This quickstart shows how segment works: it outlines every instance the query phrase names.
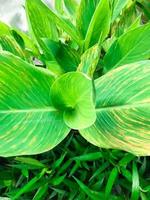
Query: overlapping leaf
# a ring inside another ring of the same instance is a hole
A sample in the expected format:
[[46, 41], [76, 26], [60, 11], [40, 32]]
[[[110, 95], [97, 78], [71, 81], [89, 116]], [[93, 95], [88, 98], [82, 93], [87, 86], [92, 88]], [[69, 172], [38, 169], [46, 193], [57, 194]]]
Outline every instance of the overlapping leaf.
[[9, 36], [5, 35], [7, 36], [1, 36], [0, 39], [0, 44], [3, 50], [8, 51], [14, 54], [15, 55], [16, 55], [22, 58], [23, 59], [25, 59], [25, 55], [23, 51], [19, 45], [13, 37]]
[[[39, 51], [37, 47], [30, 37], [25, 33], [17, 29], [9, 27], [9, 26], [4, 23], [0, 21], [0, 36], [2, 48], [7, 51], [11, 51], [10, 52], [15, 54], [16, 55], [20, 55], [20, 57], [24, 58], [24, 53], [28, 53], [26, 52], [28, 51], [32, 54], [38, 57], [39, 53]], [[20, 52], [23, 50], [25, 52]], [[14, 45], [14, 50], [13, 48]]]
[[31, 33], [33, 38], [38, 42], [42, 49], [44, 44], [41, 39], [42, 38], [48, 38], [52, 39], [56, 41], [58, 40], [56, 27], [50, 16], [49, 12], [49, 8], [40, 0], [35, 0], [29, 1], [31, 0], [26, 0], [26, 11], [30, 32]]
[[99, 0], [81, 0], [77, 15], [77, 19], [76, 21], [78, 30], [79, 30], [83, 38], [85, 38], [90, 22], [94, 13], [99, 2]]
[[26, 10], [28, 15], [29, 23], [30, 24], [32, 25], [32, 32], [33, 30], [36, 37], [37, 38], [49, 38], [54, 40], [57, 39], [56, 36], [56, 29], [55, 25], [58, 25], [59, 27], [60, 28], [71, 36], [71, 38], [75, 40], [79, 45], [80, 43], [80, 38], [78, 33], [76, 29], [72, 23], [67, 19], [66, 19], [61, 16], [60, 16], [50, 9], [40, 0], [35, 0], [29, 1], [31, 0], [26, 0]]
[[109, 1], [107, 0], [100, 0], [102, 1], [96, 0], [91, 0], [85, 1], [87, 0], [82, 0], [80, 4], [80, 7], [78, 12], [77, 23], [78, 30], [81, 32], [82, 36], [85, 40], [85, 49], [94, 45], [101, 39], [102, 42], [106, 37], [109, 31], [110, 25], [111, 12], [109, 6]]
[[150, 39], [149, 41], [150, 35], [150, 24], [146, 24], [130, 31], [124, 34], [115, 41], [106, 54], [104, 58], [105, 70], [105, 72], [122, 65], [131, 63], [142, 60], [147, 59], [150, 57]]
[[81, 135], [90, 142], [95, 145], [106, 148], [115, 148], [120, 149], [131, 152], [137, 155], [150, 155], [150, 144], [149, 146], [150, 138], [150, 74], [150, 61], [142, 61], [142, 62], [130, 64], [119, 68], [108, 73], [95, 81], [97, 98], [96, 101], [96, 107], [97, 119], [94, 125], [87, 129], [80, 131]]
[[75, 50], [71, 48], [67, 45], [64, 44], [60, 42], [56, 42], [47, 38], [44, 38], [43, 41], [45, 45], [45, 51], [47, 51], [50, 56], [45, 58], [48, 59], [50, 58], [53, 61], [57, 62], [57, 66], [58, 64], [64, 72], [74, 71], [76, 70], [78, 65], [80, 61], [79, 55], [78, 54]]

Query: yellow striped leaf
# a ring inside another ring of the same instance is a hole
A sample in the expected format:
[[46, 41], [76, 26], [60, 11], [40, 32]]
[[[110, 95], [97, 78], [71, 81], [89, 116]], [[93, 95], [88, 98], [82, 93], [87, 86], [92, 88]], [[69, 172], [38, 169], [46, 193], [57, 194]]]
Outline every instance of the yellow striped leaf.
[[150, 155], [150, 61], [142, 61], [137, 63], [129, 64], [111, 71], [102, 77], [95, 81], [96, 91], [96, 107], [97, 119], [94, 125], [87, 129], [81, 130], [80, 132], [83, 137], [93, 144], [100, 147], [107, 148], [114, 148], [124, 150], [132, 153], [138, 155]]
[[50, 89], [54, 79], [51, 75], [48, 70], [44, 69], [37, 68], [10, 54], [6, 53], [0, 53], [0, 145], [0, 155], [5, 157], [10, 156], [36, 154], [44, 152], [54, 147], [65, 138], [68, 133], [70, 129], [66, 126], [63, 120], [62, 114], [55, 109], [52, 105], [51, 100]]
[[77, 70], [86, 74], [91, 78], [93, 77], [95, 70], [99, 61], [101, 48], [100, 48], [99, 44], [97, 44], [87, 50], [85, 52], [81, 57], [81, 61], [77, 69]]

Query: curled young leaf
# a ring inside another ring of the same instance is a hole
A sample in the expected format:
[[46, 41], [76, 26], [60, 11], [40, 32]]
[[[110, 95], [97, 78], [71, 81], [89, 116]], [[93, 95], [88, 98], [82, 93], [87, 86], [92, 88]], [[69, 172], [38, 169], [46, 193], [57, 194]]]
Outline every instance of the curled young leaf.
[[60, 78], [56, 79], [51, 88], [52, 102], [54, 106], [54, 107], [63, 112], [63, 117], [65, 122], [70, 128], [75, 129], [82, 129], [88, 127], [94, 123], [96, 118], [95, 107], [94, 108], [93, 97], [93, 87], [91, 79], [79, 72], [69, 72], [69, 73], [62, 75]]

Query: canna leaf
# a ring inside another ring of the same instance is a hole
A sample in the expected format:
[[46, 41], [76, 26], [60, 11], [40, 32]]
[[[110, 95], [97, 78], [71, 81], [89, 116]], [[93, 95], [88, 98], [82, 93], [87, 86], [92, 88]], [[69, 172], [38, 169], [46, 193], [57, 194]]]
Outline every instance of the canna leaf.
[[4, 23], [0, 21], [0, 36], [7, 35], [11, 35], [10, 31], [9, 26]]
[[76, 24], [79, 31], [83, 38], [84, 39], [85, 37], [90, 23], [93, 15], [100, 0], [81, 0], [77, 13], [77, 15]]
[[41, 38], [49, 38], [55, 40], [53, 41], [57, 41], [58, 39], [56, 27], [53, 21], [49, 12], [49, 8], [40, 0], [35, 0], [29, 1], [31, 0], [26, 0], [26, 13], [30, 30], [30, 32], [32, 36], [38, 43], [41, 47], [42, 49], [43, 47], [43, 41], [42, 43]]
[[47, 52], [47, 56], [49, 54], [50, 56], [45, 58], [48, 60], [49, 60], [49, 58], [54, 61], [58, 63], [58, 64], [62, 69], [64, 72], [75, 71], [76, 71], [78, 65], [80, 61], [79, 55], [78, 54], [75, 50], [71, 48], [67, 45], [64, 44], [60, 42], [56, 42], [47, 38], [44, 38], [42, 39], [45, 45], [45, 52]]
[[78, 5], [78, 1], [76, 0], [64, 0], [65, 7], [66, 7], [71, 16], [76, 16]]
[[89, 48], [90, 47], [99, 42], [99, 40], [102, 41], [106, 38], [109, 32], [110, 27], [111, 15], [111, 11], [109, 5], [109, 0], [100, 0], [100, 1], [97, 6], [91, 20], [86, 34], [85, 41], [85, 49]]
[[19, 45], [16, 41], [12, 36], [10, 36], [4, 35], [6, 36], [1, 36], [0, 39], [0, 44], [3, 50], [8, 51], [14, 54], [15, 55], [20, 57], [25, 60], [25, 55], [23, 51]]
[[63, 0], [57, 0], [53, 3], [55, 4], [55, 9], [59, 14], [63, 14], [64, 10], [63, 12]]
[[[20, 46], [27, 51], [27, 50], [31, 52], [31, 54], [36, 55], [34, 56], [38, 57], [40, 53], [39, 52], [39, 48], [38, 50], [37, 46], [29, 36], [25, 33], [17, 29], [13, 29], [12, 28], [11, 33]], [[19, 43], [23, 43], [22, 45]]]
[[115, 33], [115, 35], [117, 38], [123, 34], [124, 33], [128, 31], [130, 26], [134, 23], [136, 19], [139, 14], [136, 11], [136, 6], [135, 2], [129, 1], [129, 3], [125, 7], [119, 17], [113, 25], [111, 31], [113, 33]]
[[150, 23], [145, 25], [144, 25], [130, 31], [124, 34], [115, 41], [112, 45], [109, 50], [106, 54], [104, 58], [104, 63], [105, 67], [104, 72], [106, 72], [110, 70], [118, 67], [122, 65], [131, 63], [136, 62], [142, 60], [148, 59], [150, 56], [150, 39], [149, 41], [150, 33]]
[[141, 62], [135, 63], [123, 66], [111, 71], [102, 77], [96, 80], [95, 83], [97, 97], [96, 100], [96, 109], [97, 119], [94, 125], [87, 129], [81, 130], [80, 132], [83, 137], [93, 144], [100, 147], [107, 148], [111, 148], [124, 150], [132, 153], [136, 155], [150, 155], [150, 147], [149, 143], [150, 137], [150, 119], [149, 121], [150, 112], [150, 61], [143, 61]]
[[99, 44], [97, 44], [87, 50], [81, 57], [81, 62], [78, 67], [78, 71], [82, 72], [86, 74], [91, 78], [92, 78], [97, 65], [100, 57], [100, 49]]
[[124, 7], [126, 6], [129, 1], [130, 0], [123, 0], [125, 1], [119, 0], [113, 0], [112, 5], [112, 17], [111, 22], [113, 23], [119, 15]]
[[73, 129], [82, 129], [91, 125], [94, 123], [96, 117], [95, 112], [95, 110], [93, 102], [93, 87], [91, 79], [79, 72], [68, 72], [68, 73], [61, 76], [60, 78], [56, 79], [51, 88], [52, 100], [54, 107], [61, 111], [62, 111], [64, 120], [67, 125], [68, 126]]
[[[7, 37], [11, 38], [13, 37], [13, 39], [11, 39], [11, 42], [14, 38], [16, 40], [16, 42], [14, 41], [12, 42], [18, 43], [17, 47], [18, 45], [21, 46], [17, 48], [20, 48], [21, 47], [26, 50], [28, 50], [33, 53], [32, 54], [37, 56], [39, 55], [39, 51], [37, 47], [33, 42], [31, 38], [25, 33], [17, 29], [12, 28], [10, 27], [4, 23], [0, 21], [0, 37]], [[10, 51], [10, 52], [14, 53], [11, 51]], [[6, 50], [8, 51], [7, 48]], [[21, 40], [21, 44], [20, 42]]]
[[77, 44], [81, 44], [81, 40], [77, 31], [73, 24], [67, 19], [64, 18], [60, 16], [50, 9], [40, 0], [35, 0], [29, 1], [31, 0], [26, 0], [26, 11], [28, 15], [29, 21], [31, 23], [32, 28], [32, 32], [33, 30], [36, 37], [37, 38], [48, 38], [52, 39], [56, 41], [57, 40], [56, 35], [57, 35], [56, 32], [54, 24], [55, 24], [71, 36], [71, 38], [75, 40]]
[[0, 156], [6, 157], [9, 156], [36, 154], [44, 152], [54, 147], [65, 138], [69, 131], [69, 129], [63, 121], [62, 114], [59, 112], [52, 106], [50, 89], [54, 79], [51, 75], [48, 70], [41, 68], [37, 68], [25, 62], [17, 57], [7, 53], [0, 53], [0, 145]]

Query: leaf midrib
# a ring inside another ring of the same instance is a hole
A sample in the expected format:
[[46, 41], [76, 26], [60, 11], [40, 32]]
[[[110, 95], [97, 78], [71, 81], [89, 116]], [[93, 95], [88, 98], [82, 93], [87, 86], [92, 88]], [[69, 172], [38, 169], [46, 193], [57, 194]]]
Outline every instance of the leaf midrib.
[[132, 104], [120, 105], [116, 106], [118, 105], [105, 107], [97, 108], [96, 107], [96, 112], [102, 111], [105, 110], [119, 109], [123, 108], [121, 109], [128, 109], [138, 107], [138, 108], [141, 107], [146, 106], [150, 106], [150, 102], [146, 103], [142, 103]]
[[53, 107], [46, 107], [48, 108], [44, 107], [46, 108], [40, 108], [26, 109], [14, 109], [4, 110], [0, 110], [0, 114], [6, 114], [4, 113], [8, 114], [11, 113], [9, 114], [14, 113], [28, 113], [32, 112], [30, 113], [37, 112], [53, 112], [58, 111]]

